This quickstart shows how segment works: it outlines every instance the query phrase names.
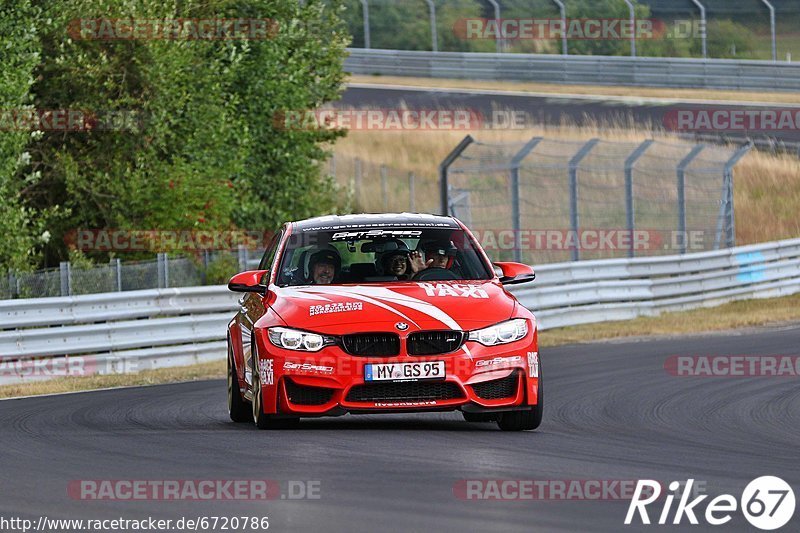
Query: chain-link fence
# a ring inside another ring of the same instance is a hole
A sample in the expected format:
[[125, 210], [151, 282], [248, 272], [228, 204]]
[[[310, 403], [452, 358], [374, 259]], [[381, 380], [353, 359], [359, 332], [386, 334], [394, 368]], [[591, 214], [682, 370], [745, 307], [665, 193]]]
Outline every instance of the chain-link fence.
[[687, 253], [735, 246], [732, 168], [749, 149], [750, 145], [738, 148], [647, 140], [641, 144], [598, 140], [567, 141], [535, 137], [524, 143], [486, 144], [467, 137], [444, 163], [441, 177], [447, 193], [440, 211], [446, 210], [467, 224], [493, 259], [519, 261], [534, 264], [571, 260]]
[[335, 179], [348, 198], [341, 199], [340, 205], [345, 205], [353, 212], [436, 212], [441, 204], [439, 188], [436, 177], [398, 169], [355, 158], [335, 154], [330, 160], [329, 172]]
[[[635, 55], [655, 57], [693, 57], [791, 60], [800, 56], [800, 38], [796, 29], [800, 23], [800, 3], [795, 0], [640, 0], [632, 2], [597, 2], [590, 0], [573, 0], [562, 2], [555, 0], [346, 0], [344, 18], [353, 37], [353, 47], [371, 49], [494, 52], [560, 53], [582, 55]], [[622, 30], [593, 37], [591, 22], [617, 20], [623, 25], [630, 19], [651, 21], [653, 29], [634, 34], [635, 40], [628, 39]], [[562, 32], [552, 30], [560, 21], [568, 31]]]
[[0, 299], [54, 297], [175, 287], [187, 287], [223, 283], [234, 274], [255, 267], [262, 251], [252, 251], [243, 247], [235, 252], [220, 251], [204, 252], [193, 257], [172, 257], [164, 253], [159, 254], [155, 260], [126, 262], [116, 259], [105, 265], [82, 267], [63, 261], [59, 267], [29, 272], [9, 272], [0, 278]]

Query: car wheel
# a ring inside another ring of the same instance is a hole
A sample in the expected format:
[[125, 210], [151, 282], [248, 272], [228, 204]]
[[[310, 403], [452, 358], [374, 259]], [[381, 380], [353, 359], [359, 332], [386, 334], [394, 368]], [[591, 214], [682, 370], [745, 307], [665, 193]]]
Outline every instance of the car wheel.
[[[252, 419], [258, 429], [264, 430], [269, 429], [292, 429], [298, 427], [299, 423], [299, 418], [295, 417], [289, 418], [279, 418], [274, 416], [268, 415], [263, 412], [263, 396], [258, 371], [253, 371], [253, 384]], [[258, 360], [255, 356], [253, 360]]]
[[503, 413], [500, 417], [497, 423], [501, 430], [508, 431], [520, 431], [537, 429], [541, 424], [543, 413], [543, 397], [542, 382], [540, 377], [539, 384], [539, 388], [538, 403], [530, 409], [517, 411], [511, 411]]
[[242, 398], [239, 387], [237, 374], [231, 348], [229, 342], [228, 347], [227, 370], [227, 399], [229, 415], [232, 421], [238, 423], [253, 422], [251, 406]]
[[498, 420], [498, 414], [490, 413], [484, 413], [462, 412], [463, 417], [465, 421], [473, 423], [493, 422]]

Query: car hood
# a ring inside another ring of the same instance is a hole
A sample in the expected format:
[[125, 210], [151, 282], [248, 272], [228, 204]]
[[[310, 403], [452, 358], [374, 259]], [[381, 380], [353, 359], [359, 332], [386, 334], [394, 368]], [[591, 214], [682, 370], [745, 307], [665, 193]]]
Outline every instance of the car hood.
[[445, 329], [468, 330], [481, 328], [509, 319], [513, 313], [517, 301], [497, 282], [491, 281], [415, 282], [361, 285], [314, 286], [271, 288], [276, 297], [271, 304], [273, 309], [290, 326], [324, 333], [339, 334], [350, 332], [394, 331], [398, 323], [408, 324], [408, 328], [400, 327], [409, 331]]

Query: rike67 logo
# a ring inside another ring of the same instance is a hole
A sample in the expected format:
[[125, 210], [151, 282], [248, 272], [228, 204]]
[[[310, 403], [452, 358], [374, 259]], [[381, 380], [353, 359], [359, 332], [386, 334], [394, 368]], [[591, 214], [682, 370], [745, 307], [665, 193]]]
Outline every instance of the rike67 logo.
[[[701, 504], [709, 495], [700, 495], [689, 501], [692, 491], [693, 479], [687, 480], [684, 490], [680, 491], [682, 484], [677, 481], [671, 482], [668, 487], [672, 494], [667, 494], [656, 523], [663, 526], [668, 523], [679, 525], [685, 517], [691, 525], [699, 525], [698, 515], [705, 519], [706, 523], [715, 526], [728, 524], [739, 507], [748, 522], [753, 526], [761, 530], [776, 530], [787, 524], [793, 518], [796, 503], [794, 493], [790, 485], [780, 478], [772, 476], [762, 476], [750, 482], [744, 490], [739, 500], [729, 494], [719, 495], [707, 502], [704, 513], [700, 512]], [[642, 524], [650, 525], [651, 521], [647, 507], [657, 501], [662, 495], [662, 486], [658, 481], [639, 479], [624, 522], [627, 526], [634, 522], [637, 515]], [[677, 494], [679, 500], [671, 519], [672, 507]]]

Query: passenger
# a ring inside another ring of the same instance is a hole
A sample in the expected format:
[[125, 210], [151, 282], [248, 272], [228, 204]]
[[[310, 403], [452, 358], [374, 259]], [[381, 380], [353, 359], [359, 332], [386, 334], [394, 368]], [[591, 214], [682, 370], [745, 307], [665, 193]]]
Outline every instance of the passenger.
[[409, 260], [409, 249], [399, 249], [384, 254], [381, 258], [382, 271], [387, 275], [394, 275], [401, 281], [409, 280], [415, 272], [412, 270], [412, 266]]

